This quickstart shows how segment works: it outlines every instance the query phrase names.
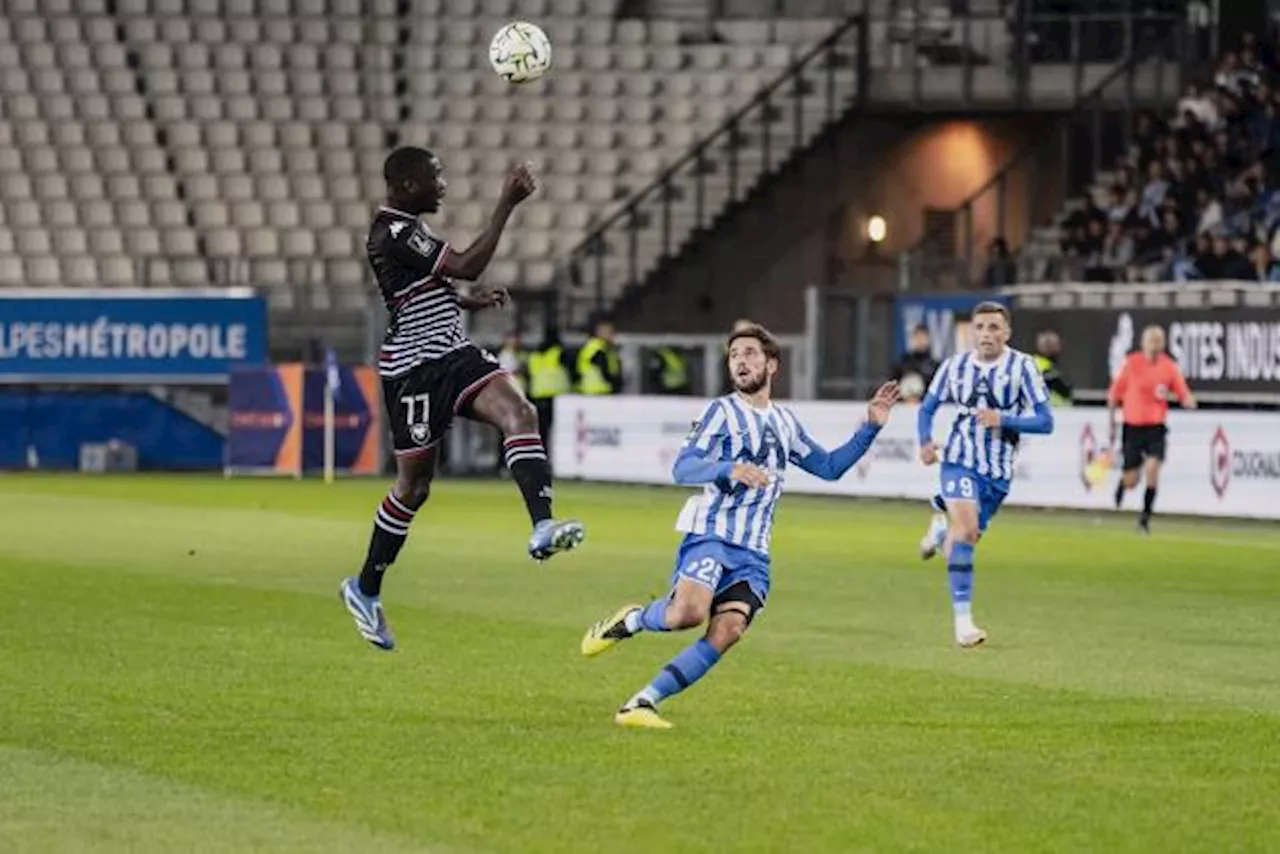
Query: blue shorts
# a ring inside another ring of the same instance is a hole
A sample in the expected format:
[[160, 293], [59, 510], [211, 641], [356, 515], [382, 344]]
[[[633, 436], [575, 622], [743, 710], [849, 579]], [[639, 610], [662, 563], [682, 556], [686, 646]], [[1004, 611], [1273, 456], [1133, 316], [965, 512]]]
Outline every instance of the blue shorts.
[[985, 532], [990, 522], [995, 516], [1008, 493], [1009, 486], [1007, 482], [980, 475], [968, 468], [957, 464], [942, 464], [940, 475], [940, 491], [944, 501], [960, 500], [975, 501], [978, 506], [980, 532]]
[[[718, 602], [735, 586], [745, 583], [760, 604], [753, 611], [764, 607], [770, 588], [770, 565], [768, 557], [717, 538], [700, 535], [686, 535], [678, 550], [671, 579], [672, 588], [680, 579], [687, 579], [710, 589], [716, 597], [713, 602]], [[738, 598], [731, 595], [722, 601]]]

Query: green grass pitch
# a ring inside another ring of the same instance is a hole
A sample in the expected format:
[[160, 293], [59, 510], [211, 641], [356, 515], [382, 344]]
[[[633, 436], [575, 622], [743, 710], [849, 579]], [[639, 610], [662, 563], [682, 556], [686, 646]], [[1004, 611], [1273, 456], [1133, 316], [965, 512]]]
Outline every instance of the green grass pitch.
[[662, 592], [671, 566], [680, 493], [656, 489], [562, 485], [558, 505], [590, 525], [583, 549], [538, 566], [524, 557], [527, 520], [510, 483], [442, 482], [383, 591], [400, 649], [386, 655], [360, 641], [336, 595], [339, 579], [359, 564], [384, 482], [302, 483], [211, 478], [3, 476], [0, 495], [0, 851], [9, 852], [914, 852], [1274, 852], [1280, 850], [1280, 537], [1275, 526], [1157, 520], [1155, 536], [1139, 540], [1126, 517], [1006, 512], [979, 548], [975, 612], [992, 641], [975, 652], [953, 648], [943, 566], [915, 557], [926, 507], [787, 497], [777, 525], [772, 602], [742, 644], [703, 682], [665, 707], [677, 729], [665, 733], [618, 730], [611, 713], [692, 636], [643, 636], [589, 662], [576, 651], [584, 627], [623, 603]]

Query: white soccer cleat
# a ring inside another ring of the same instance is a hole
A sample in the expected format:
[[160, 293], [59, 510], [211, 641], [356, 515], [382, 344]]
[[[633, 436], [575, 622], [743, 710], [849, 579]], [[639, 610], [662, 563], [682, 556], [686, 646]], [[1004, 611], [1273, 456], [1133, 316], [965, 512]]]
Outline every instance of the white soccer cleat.
[[926, 533], [920, 541], [920, 554], [922, 559], [930, 559], [943, 548], [947, 532], [947, 516], [942, 513], [936, 513], [933, 517]]
[[974, 648], [984, 643], [987, 638], [987, 633], [976, 626], [971, 619], [957, 619], [955, 623], [955, 636], [957, 644], [962, 648]]

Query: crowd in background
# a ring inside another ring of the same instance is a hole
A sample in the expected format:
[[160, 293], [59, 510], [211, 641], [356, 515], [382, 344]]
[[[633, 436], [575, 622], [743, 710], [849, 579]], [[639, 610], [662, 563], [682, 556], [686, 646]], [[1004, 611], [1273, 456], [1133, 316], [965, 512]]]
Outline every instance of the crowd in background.
[[1063, 222], [1061, 278], [1073, 281], [1110, 282], [1145, 282], [1225, 279], [1280, 282], [1280, 92], [1276, 91], [1277, 56], [1273, 47], [1248, 33], [1239, 49], [1224, 53], [1210, 82], [1189, 87], [1178, 104], [1176, 116], [1166, 120], [1151, 114], [1139, 116], [1130, 152], [1117, 165], [1106, 199], [1091, 199]]

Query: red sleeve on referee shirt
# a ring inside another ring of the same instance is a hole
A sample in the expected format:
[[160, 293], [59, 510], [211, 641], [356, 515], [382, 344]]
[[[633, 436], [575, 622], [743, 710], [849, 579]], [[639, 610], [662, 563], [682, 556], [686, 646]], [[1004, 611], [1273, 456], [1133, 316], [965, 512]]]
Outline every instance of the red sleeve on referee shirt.
[[1108, 400], [1111, 405], [1121, 405], [1129, 382], [1129, 377], [1131, 361], [1131, 357], [1126, 357], [1118, 374], [1113, 380], [1108, 393]]
[[1190, 397], [1191, 393], [1184, 376], [1175, 360], [1170, 359], [1170, 367], [1172, 374], [1172, 380], [1170, 384], [1179, 402], [1184, 402]]

